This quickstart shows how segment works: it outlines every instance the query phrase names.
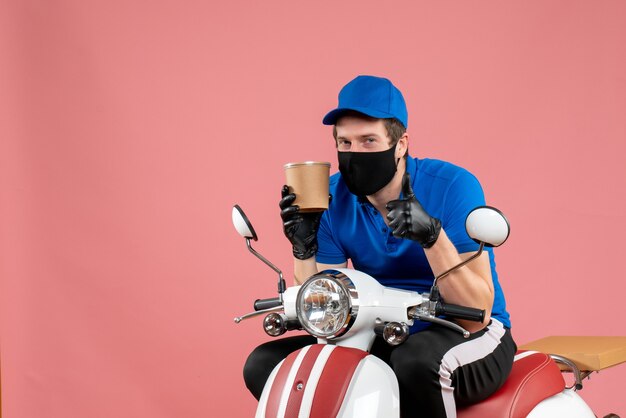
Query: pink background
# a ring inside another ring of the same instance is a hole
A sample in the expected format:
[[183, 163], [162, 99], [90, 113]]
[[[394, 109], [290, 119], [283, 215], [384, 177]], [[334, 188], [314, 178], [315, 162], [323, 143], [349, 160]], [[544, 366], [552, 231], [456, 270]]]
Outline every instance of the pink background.
[[[478, 1], [394, 2], [389, 7], [373, 1], [305, 2], [278, 0], [256, 2], [11, 0], [0, 3], [0, 283], [2, 406], [4, 417], [250, 417], [256, 405], [240, 378], [243, 361], [253, 347], [266, 339], [257, 320], [235, 326], [232, 317], [248, 311], [254, 298], [274, 296], [275, 275], [246, 252], [245, 245], [229, 224], [231, 207], [237, 202], [245, 208], [261, 238], [256, 247], [291, 275], [290, 247], [282, 235], [277, 206], [285, 162], [309, 159], [336, 161], [330, 128], [321, 125], [321, 116], [335, 105], [338, 88], [359, 73], [388, 76], [404, 93], [408, 101], [412, 154], [449, 160], [472, 170], [482, 181], [489, 203], [503, 209], [513, 226], [509, 243], [497, 251], [500, 277], [508, 298], [516, 338], [520, 344], [548, 335], [625, 335], [624, 314], [623, 240], [626, 233], [626, 164], [626, 4], [622, 1]], [[611, 411], [626, 414], [621, 366], [593, 376], [582, 394], [601, 416]]]

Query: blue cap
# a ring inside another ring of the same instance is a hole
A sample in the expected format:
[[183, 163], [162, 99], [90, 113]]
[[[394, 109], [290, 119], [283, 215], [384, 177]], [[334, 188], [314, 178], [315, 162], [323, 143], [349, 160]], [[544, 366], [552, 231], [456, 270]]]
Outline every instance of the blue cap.
[[401, 92], [388, 79], [374, 76], [360, 75], [351, 81], [340, 90], [338, 97], [338, 107], [327, 114], [323, 119], [323, 124], [328, 125], [335, 125], [337, 120], [347, 111], [352, 110], [377, 119], [392, 118], [398, 119], [406, 129], [408, 116], [405, 102]]

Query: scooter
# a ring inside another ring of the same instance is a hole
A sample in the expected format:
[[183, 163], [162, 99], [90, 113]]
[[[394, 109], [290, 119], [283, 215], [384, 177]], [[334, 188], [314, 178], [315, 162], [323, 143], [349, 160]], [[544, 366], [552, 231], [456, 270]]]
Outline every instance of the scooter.
[[[259, 401], [255, 417], [365, 418], [372, 417], [394, 418], [401, 415], [398, 383], [394, 373], [388, 365], [368, 352], [377, 336], [382, 338], [390, 345], [401, 345], [409, 335], [409, 327], [416, 321], [425, 321], [451, 328], [469, 337], [469, 332], [450, 320], [456, 318], [482, 322], [485, 311], [446, 303], [440, 298], [437, 284], [438, 280], [480, 256], [485, 246], [498, 247], [507, 240], [510, 230], [509, 223], [499, 210], [487, 206], [476, 208], [466, 218], [466, 229], [469, 236], [479, 244], [479, 249], [473, 256], [435, 278], [430, 292], [420, 293], [382, 286], [372, 277], [355, 269], [342, 268], [322, 271], [310, 277], [302, 285], [287, 287], [281, 271], [252, 247], [251, 242], [258, 240], [257, 234], [242, 209], [236, 204], [232, 212], [233, 224], [240, 235], [245, 238], [248, 250], [278, 274], [278, 297], [254, 301], [254, 312], [235, 318], [235, 323], [264, 314], [263, 327], [268, 336], [277, 337], [290, 330], [303, 330], [316, 337], [318, 344], [310, 345], [291, 354], [275, 367], [266, 383]], [[568, 417], [579, 418], [595, 417], [594, 413], [577, 393], [582, 387], [582, 379], [595, 370], [580, 371], [575, 362], [561, 355], [551, 355], [533, 350], [520, 350], [516, 355], [511, 374], [501, 389], [484, 401], [457, 411], [458, 418], [491, 417]], [[573, 373], [576, 384], [567, 387], [560, 368]], [[605, 417], [618, 417], [612, 414]]]

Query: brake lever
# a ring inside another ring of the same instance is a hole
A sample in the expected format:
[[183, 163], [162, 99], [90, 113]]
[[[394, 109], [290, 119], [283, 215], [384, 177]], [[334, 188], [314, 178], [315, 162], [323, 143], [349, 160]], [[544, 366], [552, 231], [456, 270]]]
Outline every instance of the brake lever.
[[281, 303], [281, 305], [274, 307], [261, 310], [246, 314], [239, 317], [234, 317], [234, 322], [237, 323], [237, 324], [246, 319], [257, 316], [262, 315], [267, 313], [276, 312], [284, 310], [284, 307]]
[[432, 315], [427, 313], [425, 314], [419, 312], [419, 307], [415, 306], [408, 311], [408, 316], [412, 318], [441, 325], [449, 328], [459, 332], [463, 335], [464, 338], [469, 338], [470, 332], [466, 330], [462, 327], [455, 323], [441, 319]]

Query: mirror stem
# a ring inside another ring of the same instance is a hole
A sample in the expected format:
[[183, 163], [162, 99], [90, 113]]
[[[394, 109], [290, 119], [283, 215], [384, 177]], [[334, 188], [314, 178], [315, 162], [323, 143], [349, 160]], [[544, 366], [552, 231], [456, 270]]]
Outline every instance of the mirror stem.
[[452, 272], [467, 264], [478, 257], [483, 253], [484, 246], [485, 246], [484, 242], [481, 242], [478, 251], [473, 255], [466, 260], [449, 269], [441, 274], [435, 278], [433, 285], [431, 289], [430, 300], [432, 302], [436, 302], [439, 298], [439, 293], [437, 285], [438, 280], [446, 276]]
[[434, 285], [436, 285], [438, 280], [446, 276], [452, 272], [463, 266], [467, 264], [482, 254], [484, 247], [485, 244], [481, 241], [478, 251], [473, 255], [464, 261], [446, 271], [435, 278]]
[[263, 256], [251, 247], [251, 239], [246, 237], [246, 243], [249, 251], [259, 259], [265, 264], [275, 271], [279, 275], [278, 288], [279, 298], [282, 303], [283, 299], [283, 294], [286, 289], [286, 284], [283, 275], [282, 271], [279, 269]]

